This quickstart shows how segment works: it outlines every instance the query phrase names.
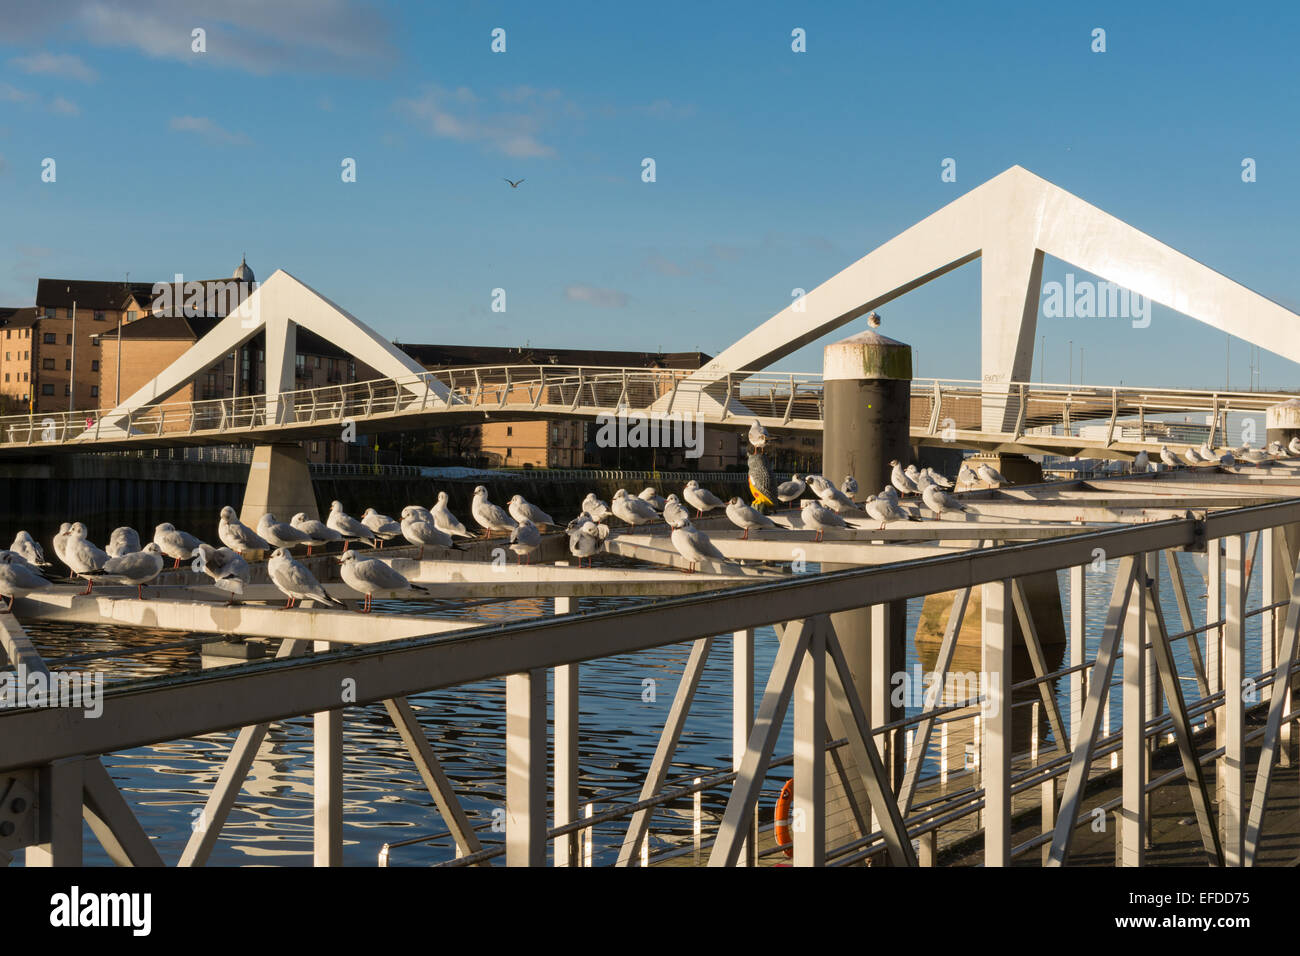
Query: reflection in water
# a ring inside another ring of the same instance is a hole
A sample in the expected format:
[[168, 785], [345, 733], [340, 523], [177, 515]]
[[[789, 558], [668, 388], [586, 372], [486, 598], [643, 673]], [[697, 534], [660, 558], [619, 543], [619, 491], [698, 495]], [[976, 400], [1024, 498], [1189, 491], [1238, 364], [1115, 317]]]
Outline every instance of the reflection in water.
[[[382, 705], [349, 708], [344, 715], [344, 862], [372, 867], [383, 844], [428, 834], [445, 834], [436, 844], [395, 849], [389, 865], [424, 865], [452, 858], [453, 852], [437, 811]], [[589, 662], [581, 667], [581, 801], [641, 786], [690, 647], [679, 644]], [[272, 724], [210, 859], [211, 865], [310, 864], [312, 831], [311, 718], [303, 717]], [[233, 731], [124, 751], [103, 760], [167, 863], [175, 863], [191, 833], [191, 824], [214, 784], [236, 735]], [[411, 697], [411, 704], [473, 822], [487, 825], [504, 800], [504, 681], [494, 680]], [[32, 622], [27, 628], [42, 655], [56, 668], [103, 671], [108, 685], [201, 669], [200, 636], [148, 630]], [[731, 639], [726, 634], [715, 641], [679, 745], [673, 777], [680, 780], [730, 766]], [[551, 600], [533, 599], [456, 607], [452, 602], [412, 609], [399, 602], [375, 602], [386, 612], [438, 613], [491, 624], [554, 613]], [[1088, 658], [1094, 656], [1117, 566], [1113, 561], [1104, 573], [1090, 572], [1087, 579]], [[690, 841], [689, 797], [654, 816], [652, 848]], [[776, 650], [775, 631], [767, 627], [756, 632], [756, 705]], [[617, 822], [596, 828], [595, 863], [611, 863], [627, 824]], [[1196, 625], [1203, 623], [1204, 582], [1188, 556], [1180, 555]], [[972, 724], [966, 719], [950, 726], [950, 766], [957, 766]], [[1162, 566], [1161, 595], [1168, 628], [1175, 633], [1183, 628]], [[1247, 632], [1248, 672], [1259, 668], [1259, 619], [1251, 617]], [[702, 794], [705, 818], [721, 815], [726, 788]], [[979, 672], [978, 648], [961, 645], [954, 668]], [[907, 668], [933, 666], [933, 646], [922, 645], [923, 659], [909, 641]], [[610, 598], [584, 600], [584, 610], [629, 607], [642, 601]], [[111, 863], [87, 830], [85, 860], [90, 865]], [[1068, 720], [1069, 681], [1062, 679], [1052, 688]], [[1020, 706], [1015, 717], [1021, 741], [1027, 741], [1029, 707]], [[792, 716], [787, 714], [777, 753], [790, 753]], [[1192, 674], [1185, 642], [1174, 651], [1183, 678]], [[914, 633], [922, 602], [908, 601], [908, 633]], [[1112, 729], [1119, 726], [1119, 693], [1111, 694]], [[937, 732], [925, 772], [937, 773]], [[1059, 575], [1068, 627], [1068, 573]], [[654, 701], [643, 700], [643, 679], [654, 679]], [[768, 775], [776, 786], [791, 773], [786, 765]], [[485, 844], [501, 841], [487, 826], [479, 832]], [[1248, 607], [1258, 606], [1260, 587], [1255, 579]], [[1060, 667], [1060, 645], [1049, 656], [1049, 667]], [[1035, 700], [1033, 690], [1017, 695], [1017, 702]], [[769, 813], [774, 791], [763, 798], [763, 810]], [[1193, 697], [1196, 686], [1185, 679], [1183, 687]]]

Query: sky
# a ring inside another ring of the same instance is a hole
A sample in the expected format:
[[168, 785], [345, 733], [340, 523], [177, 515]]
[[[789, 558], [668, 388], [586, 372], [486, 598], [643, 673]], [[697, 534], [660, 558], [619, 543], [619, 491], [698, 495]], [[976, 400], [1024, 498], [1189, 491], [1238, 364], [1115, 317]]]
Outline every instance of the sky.
[[[718, 352], [790, 304], [793, 289], [811, 289], [958, 196], [1017, 163], [1282, 305], [1300, 312], [1294, 226], [1300, 219], [1300, 131], [1294, 50], [1300, 7], [1266, 3], [1233, 10], [1199, 4], [879, 3], [393, 3], [352, 0], [71, 0], [42, 4], [0, 0], [0, 306], [32, 305], [37, 277], [150, 280], [228, 276], [244, 254], [260, 280], [282, 267], [394, 340], [409, 342]], [[1246, 388], [1300, 386], [1296, 364], [1157, 305], [1145, 329], [1124, 320], [1039, 316], [1034, 380]], [[977, 261], [887, 304], [882, 331], [913, 346], [918, 377], [980, 378], [979, 266]], [[779, 371], [820, 371], [823, 345], [866, 327], [861, 319], [778, 362]], [[1049, 258], [1044, 283], [1088, 276]], [[955, 160], [955, 182], [942, 179], [944, 159]], [[1095, 29], [1105, 30], [1105, 52], [1093, 52]], [[505, 52], [493, 52], [493, 31], [504, 30]], [[504, 289], [505, 312], [492, 310], [495, 289]], [[1254, 160], [1254, 182], [1242, 181], [1245, 158]], [[643, 180], [644, 159], [654, 159], [654, 182]], [[344, 182], [344, 161], [355, 161], [355, 182]], [[41, 179], [50, 158], [56, 180]]]

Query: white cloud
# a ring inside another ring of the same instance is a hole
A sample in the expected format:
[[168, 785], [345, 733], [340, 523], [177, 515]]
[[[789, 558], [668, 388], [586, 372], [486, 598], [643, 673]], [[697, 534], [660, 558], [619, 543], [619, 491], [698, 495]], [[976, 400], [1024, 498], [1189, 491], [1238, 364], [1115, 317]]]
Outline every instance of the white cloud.
[[554, 156], [556, 150], [539, 140], [539, 131], [546, 118], [544, 109], [528, 113], [491, 112], [473, 91], [465, 87], [450, 91], [439, 87], [428, 87], [418, 98], [398, 100], [396, 109], [431, 135], [460, 142], [473, 143], [514, 158], [536, 158]]
[[627, 294], [616, 290], [603, 289], [583, 284], [571, 284], [565, 288], [564, 293], [566, 298], [572, 301], [582, 301], [603, 308], [622, 308], [626, 306], [629, 298]]
[[80, 115], [80, 108], [74, 103], [62, 97], [57, 97], [51, 101], [50, 107], [52, 111], [60, 115], [71, 116], [75, 117]]
[[49, 75], [68, 78], [86, 82], [94, 82], [99, 75], [79, 57], [71, 54], [55, 54], [47, 52], [41, 52], [28, 56], [15, 58], [11, 62], [20, 69], [29, 74]]
[[[380, 5], [363, 0], [228, 0], [218, 6], [207, 0], [70, 0], [62, 3], [4, 4], [6, 40], [14, 42], [70, 33], [94, 45], [133, 50], [155, 58], [241, 70], [252, 73], [374, 71], [385, 67], [397, 55], [391, 41], [392, 29]], [[206, 54], [192, 52], [192, 29], [206, 30]]]
[[0, 83], [0, 102], [28, 102], [34, 98], [34, 94], [26, 91], [20, 90], [8, 84]]
[[207, 117], [187, 116], [172, 117], [168, 127], [174, 131], [193, 133], [210, 142], [228, 145], [246, 145], [250, 142], [247, 136], [241, 132], [232, 132], [225, 129]]

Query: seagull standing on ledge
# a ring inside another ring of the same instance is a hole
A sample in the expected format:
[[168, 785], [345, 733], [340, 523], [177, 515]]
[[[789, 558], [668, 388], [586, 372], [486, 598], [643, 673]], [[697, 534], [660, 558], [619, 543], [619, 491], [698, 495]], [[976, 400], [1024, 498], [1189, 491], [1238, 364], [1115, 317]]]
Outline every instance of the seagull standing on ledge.
[[1160, 452], [1161, 461], [1168, 467], [1172, 469], [1178, 467], [1180, 463], [1177, 458], [1167, 445], [1162, 445]]

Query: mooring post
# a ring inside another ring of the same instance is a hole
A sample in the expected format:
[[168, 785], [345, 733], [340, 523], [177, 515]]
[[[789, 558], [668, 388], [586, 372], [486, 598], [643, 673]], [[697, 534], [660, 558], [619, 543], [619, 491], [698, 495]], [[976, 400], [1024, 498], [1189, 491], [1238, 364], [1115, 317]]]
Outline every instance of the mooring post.
[[[911, 347], [878, 333], [879, 319], [872, 313], [870, 329], [825, 347], [823, 363], [823, 475], [837, 486], [849, 474], [857, 480], [861, 496], [875, 494], [889, 484], [892, 460], [906, 465], [910, 457], [910, 425], [912, 362]], [[832, 614], [831, 621], [871, 726], [875, 727], [902, 718], [904, 709], [891, 703], [891, 675], [904, 669], [906, 602], [900, 601], [874, 608], [868, 607]], [[866, 789], [855, 783], [851, 801], [845, 794], [833, 764], [828, 770], [826, 820], [852, 819], [850, 806], [867, 807]], [[878, 738], [889, 783], [897, 787], [903, 775], [903, 754], [886, 739]], [[850, 827], [827, 834], [827, 846], [856, 835]], [[832, 711], [828, 716], [832, 737], [846, 735]], [[854, 565], [823, 564], [823, 570], [837, 570]], [[852, 758], [845, 754], [842, 762], [853, 767]], [[881, 808], [873, 808], [872, 817], [882, 817]]]

